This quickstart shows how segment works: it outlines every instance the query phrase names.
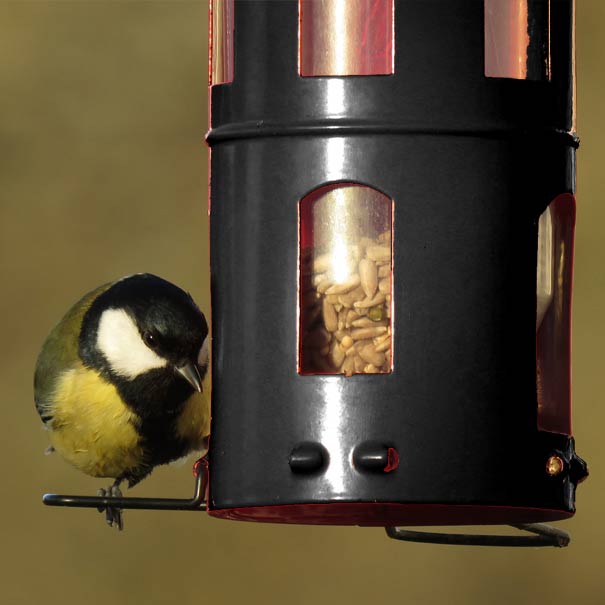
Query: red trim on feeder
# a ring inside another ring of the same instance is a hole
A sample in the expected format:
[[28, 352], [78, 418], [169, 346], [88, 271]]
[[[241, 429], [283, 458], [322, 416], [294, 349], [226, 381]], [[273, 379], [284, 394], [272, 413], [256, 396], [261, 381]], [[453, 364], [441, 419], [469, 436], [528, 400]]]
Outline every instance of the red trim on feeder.
[[209, 510], [211, 516], [224, 519], [261, 522], [325, 525], [397, 526], [515, 524], [522, 523], [549, 522], [573, 517], [574, 512], [550, 509], [480, 505], [403, 504], [399, 503], [340, 503], [304, 504], [247, 507]]
[[397, 451], [395, 448], [389, 447], [387, 453], [387, 458], [388, 462], [386, 467], [383, 469], [385, 473], [391, 472], [398, 468], [400, 459]]

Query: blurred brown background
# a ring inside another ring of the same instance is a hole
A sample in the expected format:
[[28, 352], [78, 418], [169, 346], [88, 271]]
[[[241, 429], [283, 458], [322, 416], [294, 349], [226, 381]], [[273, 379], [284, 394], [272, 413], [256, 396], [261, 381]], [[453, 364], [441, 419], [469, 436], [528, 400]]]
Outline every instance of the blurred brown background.
[[[142, 270], [158, 273], [190, 290], [203, 308], [209, 310], [206, 186], [207, 154], [203, 140], [207, 114], [207, 3], [202, 1], [0, 2], [0, 247], [2, 344], [0, 351], [2, 545], [0, 549], [0, 600], [5, 603], [241, 603], [384, 603], [389, 602], [470, 604], [605, 603], [605, 531], [602, 517], [605, 495], [602, 446], [605, 429], [605, 372], [603, 366], [605, 287], [603, 226], [605, 222], [603, 128], [605, 3], [600, 0], [580, 0], [577, 7], [579, 163], [579, 195], [574, 314], [574, 426], [580, 454], [591, 463], [591, 477], [579, 490], [577, 518], [562, 524], [574, 534], [569, 549], [477, 549], [395, 543], [379, 529], [278, 526], [220, 521], [195, 513], [126, 512], [126, 532], [110, 531], [95, 510], [46, 509], [39, 500], [45, 491], [92, 494], [101, 482], [78, 473], [55, 456], [43, 456], [47, 441], [32, 404], [32, 371], [39, 346], [52, 325], [79, 295], [104, 281]], [[135, 490], [137, 495], [189, 496], [192, 488], [190, 466], [161, 469]]]

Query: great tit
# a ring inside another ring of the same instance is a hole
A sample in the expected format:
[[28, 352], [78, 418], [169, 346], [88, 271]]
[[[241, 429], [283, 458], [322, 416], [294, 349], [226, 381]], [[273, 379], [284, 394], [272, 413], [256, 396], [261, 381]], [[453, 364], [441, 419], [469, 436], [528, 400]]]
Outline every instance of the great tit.
[[[120, 496], [119, 484], [125, 480], [131, 488], [157, 467], [183, 457], [191, 452], [207, 450], [210, 416], [209, 405], [203, 394], [202, 383], [208, 367], [208, 326], [204, 316], [188, 293], [167, 281], [150, 274], [137, 274], [104, 285], [88, 293], [75, 304], [49, 334], [38, 357], [34, 378], [34, 398], [38, 412], [50, 435], [51, 448], [80, 470], [95, 477], [107, 477], [116, 479], [110, 488], [99, 490], [99, 495]], [[107, 509], [107, 522], [122, 528], [121, 511]]]

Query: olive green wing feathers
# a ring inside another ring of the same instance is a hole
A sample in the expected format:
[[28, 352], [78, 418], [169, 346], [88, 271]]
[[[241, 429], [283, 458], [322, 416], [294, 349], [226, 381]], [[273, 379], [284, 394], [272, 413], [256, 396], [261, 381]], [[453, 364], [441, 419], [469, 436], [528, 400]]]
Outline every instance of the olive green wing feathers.
[[37, 410], [44, 422], [48, 423], [52, 418], [52, 400], [58, 378], [65, 372], [77, 366], [80, 361], [79, 350], [79, 336], [83, 318], [95, 299], [112, 285], [110, 282], [88, 293], [72, 306], [68, 312], [52, 330], [45, 341], [37, 360], [34, 378], [34, 398]]

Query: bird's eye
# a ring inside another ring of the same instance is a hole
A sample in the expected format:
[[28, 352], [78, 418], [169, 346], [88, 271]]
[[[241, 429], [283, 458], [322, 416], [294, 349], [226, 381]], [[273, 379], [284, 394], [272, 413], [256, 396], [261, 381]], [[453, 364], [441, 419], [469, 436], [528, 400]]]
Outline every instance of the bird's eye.
[[143, 334], [143, 339], [147, 346], [153, 349], [158, 345], [157, 340], [154, 335], [150, 332], [146, 330]]

